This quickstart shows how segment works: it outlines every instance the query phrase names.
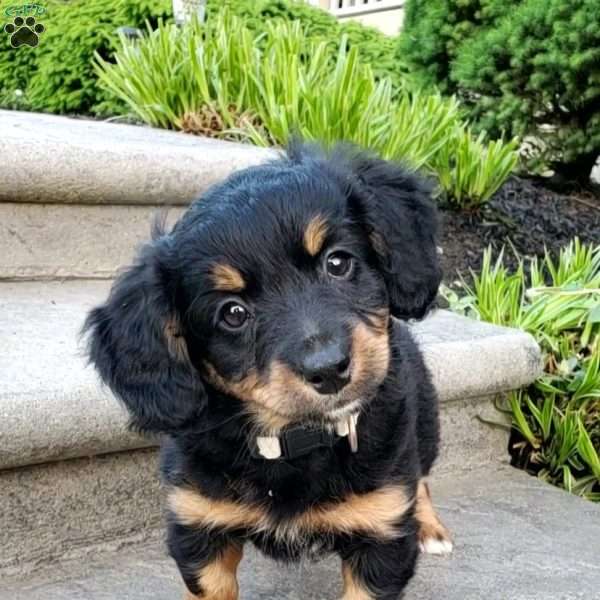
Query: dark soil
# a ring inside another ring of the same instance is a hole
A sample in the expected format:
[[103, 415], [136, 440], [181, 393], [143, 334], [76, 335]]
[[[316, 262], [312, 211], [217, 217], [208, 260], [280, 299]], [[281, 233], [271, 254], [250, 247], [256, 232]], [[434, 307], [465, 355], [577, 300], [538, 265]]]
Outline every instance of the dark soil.
[[585, 243], [600, 243], [600, 196], [588, 191], [579, 191], [568, 193], [558, 193], [548, 188], [540, 181], [515, 177], [505, 184], [501, 190], [478, 212], [441, 211], [442, 234], [441, 243], [444, 252], [442, 260], [446, 282], [451, 283], [460, 274], [467, 277], [470, 269], [479, 270], [484, 249], [491, 245], [496, 252], [506, 245], [505, 264], [513, 266], [517, 263], [511, 244], [521, 256], [543, 256], [545, 246], [555, 254], [572, 239], [577, 236]]

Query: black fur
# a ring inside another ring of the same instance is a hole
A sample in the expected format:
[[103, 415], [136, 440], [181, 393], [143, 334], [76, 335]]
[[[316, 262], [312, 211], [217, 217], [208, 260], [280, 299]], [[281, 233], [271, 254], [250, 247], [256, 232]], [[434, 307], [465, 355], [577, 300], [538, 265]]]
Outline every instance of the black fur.
[[[428, 474], [437, 454], [438, 434], [437, 400], [420, 354], [405, 324], [389, 321], [390, 364], [386, 376], [370, 393], [359, 420], [359, 450], [354, 455], [345, 440], [290, 461], [270, 461], [250, 456], [249, 443], [256, 425], [245, 401], [209, 384], [205, 364], [210, 362], [226, 381], [237, 381], [253, 369], [264, 374], [275, 359], [292, 366], [305, 349], [299, 342], [309, 322], [324, 338], [348, 336], [354, 323], [365, 322], [382, 308], [403, 319], [421, 318], [435, 297], [441, 276], [436, 253], [436, 217], [426, 183], [397, 165], [343, 147], [328, 153], [298, 145], [279, 161], [237, 173], [195, 202], [170, 233], [163, 233], [143, 250], [136, 264], [117, 281], [107, 302], [89, 315], [86, 326], [90, 333], [90, 357], [105, 381], [130, 410], [134, 427], [146, 432], [163, 432], [162, 473], [170, 486], [194, 485], [206, 496], [264, 505], [277, 520], [286, 520], [313, 505], [342, 498], [346, 493], [365, 493], [392, 482], [402, 482], [413, 495], [419, 478]], [[275, 559], [294, 560], [318, 544], [323, 552], [337, 552], [377, 600], [397, 599], [413, 572], [417, 554], [415, 518], [410, 510], [401, 523], [403, 536], [388, 543], [365, 536], [317, 536], [292, 544], [282, 543], [267, 534], [248, 531], [206, 531], [180, 526], [172, 515], [169, 526], [169, 547], [191, 592], [201, 594], [195, 574], [229, 543], [249, 540]], [[340, 249], [354, 257], [355, 269], [348, 280], [334, 281], [323, 274], [323, 256], [309, 257], [300, 244], [306, 221], [317, 212], [325, 216], [329, 225], [325, 247]], [[212, 291], [209, 272], [216, 261], [234, 265], [249, 283], [240, 295]], [[250, 309], [252, 317], [242, 331], [232, 332], [219, 325], [218, 308], [231, 297]], [[185, 342], [188, 357], [174, 351], [164, 333], [168, 323]], [[320, 417], [307, 407], [305, 419], [312, 423]]]

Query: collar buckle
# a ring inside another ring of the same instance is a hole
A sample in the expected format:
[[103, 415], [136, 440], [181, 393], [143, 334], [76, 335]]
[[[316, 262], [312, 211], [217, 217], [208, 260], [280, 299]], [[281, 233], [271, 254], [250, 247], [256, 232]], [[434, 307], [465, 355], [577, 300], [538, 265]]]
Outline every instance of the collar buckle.
[[256, 458], [263, 458], [268, 460], [283, 459], [294, 459], [305, 455], [318, 448], [331, 448], [343, 437], [347, 437], [351, 450], [354, 454], [358, 449], [358, 438], [356, 428], [359, 414], [354, 414], [336, 425], [335, 430], [316, 429], [298, 426], [285, 430], [278, 436], [258, 436], [252, 448], [252, 455]]
[[319, 448], [327, 447], [331, 448], [337, 440], [337, 436], [332, 432], [325, 430], [309, 429], [299, 426], [285, 431], [280, 437], [284, 456], [291, 458], [295, 458], [307, 454], [313, 450]]

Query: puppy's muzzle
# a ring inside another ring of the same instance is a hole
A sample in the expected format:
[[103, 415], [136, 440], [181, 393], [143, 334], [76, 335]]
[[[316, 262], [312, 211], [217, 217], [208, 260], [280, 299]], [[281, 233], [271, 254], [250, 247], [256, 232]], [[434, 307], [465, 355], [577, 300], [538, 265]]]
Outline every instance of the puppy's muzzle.
[[348, 345], [339, 340], [319, 343], [304, 354], [299, 361], [298, 369], [303, 378], [319, 393], [324, 395], [337, 393], [349, 383], [351, 378], [350, 359], [350, 350]]

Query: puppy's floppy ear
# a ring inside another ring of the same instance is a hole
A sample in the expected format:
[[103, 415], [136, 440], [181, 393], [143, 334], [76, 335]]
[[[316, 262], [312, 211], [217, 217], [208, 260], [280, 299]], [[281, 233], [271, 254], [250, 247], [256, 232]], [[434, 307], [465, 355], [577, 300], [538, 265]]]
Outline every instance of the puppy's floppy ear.
[[439, 263], [436, 243], [437, 231], [437, 216], [435, 207], [431, 199], [431, 186], [424, 180], [396, 164], [362, 153], [354, 155], [350, 160], [355, 182], [360, 216], [368, 232], [371, 243], [377, 255], [388, 289], [391, 313], [399, 319], [422, 318], [435, 299], [442, 275]]
[[168, 268], [169, 242], [166, 236], [146, 246], [142, 251], [137, 262], [116, 281], [106, 303], [94, 309], [88, 316], [83, 329], [89, 334], [88, 346], [89, 358], [99, 372], [102, 379], [130, 410], [132, 427], [147, 432], [172, 432], [192, 424], [202, 411], [206, 403], [205, 390], [197, 372], [187, 358], [186, 344], [180, 330], [178, 316], [175, 312], [173, 282]]

